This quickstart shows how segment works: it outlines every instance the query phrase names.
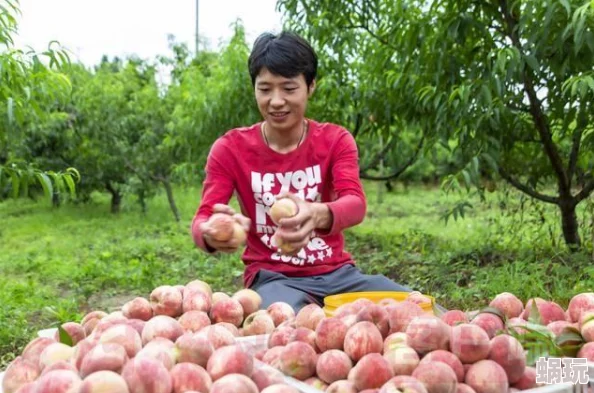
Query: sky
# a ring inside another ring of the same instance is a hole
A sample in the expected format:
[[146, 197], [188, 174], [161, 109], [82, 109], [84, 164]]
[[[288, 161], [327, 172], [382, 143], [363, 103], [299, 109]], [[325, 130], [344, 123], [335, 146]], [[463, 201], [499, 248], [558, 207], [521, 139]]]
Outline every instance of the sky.
[[[72, 57], [89, 66], [97, 64], [103, 55], [124, 57], [133, 54], [145, 59], [153, 59], [157, 55], [170, 55], [167, 36], [173, 34], [177, 41], [187, 43], [192, 52], [195, 48], [196, 0], [19, 0], [21, 12], [18, 25], [18, 33], [15, 39], [15, 47], [22, 48], [29, 46], [38, 51], [46, 49], [51, 40], [55, 40], [70, 51]], [[207, 41], [209, 47], [215, 49], [222, 42], [229, 39], [233, 32], [231, 25], [236, 19], [241, 19], [246, 29], [248, 43], [251, 45], [256, 36], [265, 31], [278, 32], [281, 27], [281, 15], [275, 9], [277, 0], [199, 0], [199, 36]]]

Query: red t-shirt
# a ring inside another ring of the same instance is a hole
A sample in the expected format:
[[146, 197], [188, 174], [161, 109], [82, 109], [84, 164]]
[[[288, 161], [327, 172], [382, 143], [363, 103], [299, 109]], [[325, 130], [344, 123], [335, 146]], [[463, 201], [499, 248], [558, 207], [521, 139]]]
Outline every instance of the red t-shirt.
[[[242, 259], [245, 265], [244, 286], [249, 287], [259, 269], [267, 269], [291, 276], [310, 276], [330, 272], [347, 263], [355, 264], [350, 254], [345, 251], [342, 230], [363, 221], [366, 211], [366, 199], [359, 176], [358, 150], [352, 135], [345, 128], [329, 123], [321, 123], [308, 119], [309, 130], [300, 146], [289, 153], [278, 153], [266, 145], [261, 133], [261, 122], [248, 127], [232, 129], [216, 140], [209, 153], [205, 169], [206, 177], [203, 183], [202, 198], [192, 223], [192, 233], [195, 245], [208, 252], [198, 225], [209, 218], [216, 203], [227, 204], [235, 191], [243, 215], [251, 219], [251, 225]], [[309, 201], [322, 202], [327, 204], [333, 216], [332, 227], [325, 231], [316, 230], [308, 244], [295, 256], [280, 255], [270, 242], [276, 227], [269, 216], [268, 211], [278, 193], [288, 190]]]

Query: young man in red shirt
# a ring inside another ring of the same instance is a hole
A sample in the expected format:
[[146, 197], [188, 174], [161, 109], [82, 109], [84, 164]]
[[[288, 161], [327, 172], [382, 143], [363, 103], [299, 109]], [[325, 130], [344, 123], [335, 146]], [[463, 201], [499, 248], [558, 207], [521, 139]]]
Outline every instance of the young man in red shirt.
[[[201, 203], [192, 222], [193, 238], [197, 246], [207, 252], [235, 252], [241, 246], [232, 242], [218, 242], [211, 237], [212, 233], [207, 221], [214, 212], [222, 212], [233, 216], [248, 231], [247, 246], [242, 255], [245, 264], [244, 285], [257, 291], [263, 298], [263, 309], [275, 301], [287, 301], [296, 311], [312, 301], [322, 306], [325, 296], [339, 293], [365, 291], [412, 291], [380, 275], [365, 275], [357, 268], [353, 259], [344, 247], [343, 230], [363, 222], [366, 211], [366, 199], [359, 176], [358, 153], [354, 137], [344, 128], [334, 124], [316, 121], [305, 117], [308, 100], [316, 88], [317, 57], [310, 45], [299, 36], [285, 32], [279, 35], [263, 34], [255, 42], [248, 64], [257, 104], [264, 121], [247, 127], [232, 129], [216, 140], [208, 156]], [[298, 205], [298, 215], [281, 221], [278, 226], [272, 222], [268, 212], [275, 199], [283, 196], [293, 199]], [[273, 242], [274, 233], [296, 250], [292, 255], [281, 254]], [[236, 213], [227, 203], [235, 191], [242, 213]]]

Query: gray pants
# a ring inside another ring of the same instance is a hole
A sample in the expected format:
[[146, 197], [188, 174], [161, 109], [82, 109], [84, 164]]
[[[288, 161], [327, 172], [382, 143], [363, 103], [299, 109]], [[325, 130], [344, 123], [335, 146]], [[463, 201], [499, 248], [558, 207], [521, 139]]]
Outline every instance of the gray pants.
[[412, 289], [396, 283], [382, 275], [371, 275], [363, 274], [358, 267], [348, 264], [330, 273], [308, 277], [289, 277], [283, 274], [264, 269], [260, 270], [251, 286], [252, 289], [259, 293], [262, 298], [262, 308], [264, 309], [274, 302], [281, 301], [288, 303], [297, 312], [305, 305], [313, 303], [323, 306], [324, 297], [331, 295], [348, 292], [375, 291], [389, 291], [412, 292]]

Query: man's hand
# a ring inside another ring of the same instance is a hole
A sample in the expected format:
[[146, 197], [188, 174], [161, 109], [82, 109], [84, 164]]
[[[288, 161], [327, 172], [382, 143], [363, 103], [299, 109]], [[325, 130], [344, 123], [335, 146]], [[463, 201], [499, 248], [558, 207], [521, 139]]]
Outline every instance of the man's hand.
[[313, 230], [320, 229], [325, 229], [330, 227], [332, 220], [331, 214], [329, 208], [323, 203], [308, 202], [298, 197], [291, 193], [286, 192], [278, 195], [278, 199], [286, 197], [294, 201], [298, 207], [298, 211], [295, 216], [288, 218], [282, 218], [279, 222], [278, 228], [275, 236], [281, 239], [283, 243], [287, 245], [286, 249], [294, 249], [292, 253], [284, 253], [290, 255], [295, 255], [304, 247], [309, 243]]
[[[209, 225], [209, 221], [207, 221], [200, 224], [200, 229], [202, 232], [204, 240], [207, 246], [215, 250], [226, 253], [235, 253], [241, 245], [233, 236], [229, 241], [221, 242], [223, 241], [218, 241], [212, 238], [213, 230]], [[251, 220], [239, 213], [236, 213], [234, 209], [227, 205], [223, 204], [215, 204], [213, 208], [213, 213], [220, 213], [227, 214], [233, 217], [235, 221], [239, 223], [246, 232], [249, 231], [251, 224]]]

